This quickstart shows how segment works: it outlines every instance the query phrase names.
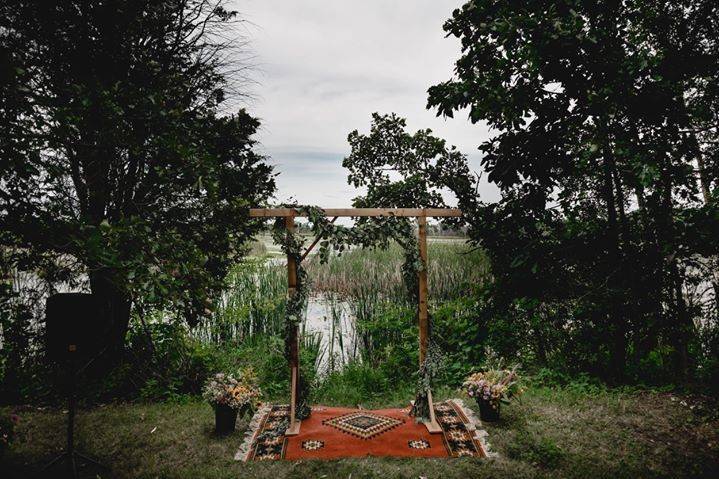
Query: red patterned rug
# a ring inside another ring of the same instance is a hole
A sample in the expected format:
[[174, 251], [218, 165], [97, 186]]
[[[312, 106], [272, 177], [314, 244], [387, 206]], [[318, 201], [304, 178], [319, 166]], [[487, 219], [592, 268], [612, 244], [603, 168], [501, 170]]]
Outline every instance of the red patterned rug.
[[283, 436], [288, 423], [289, 408], [285, 405], [268, 405], [261, 408], [254, 417], [246, 434], [245, 441], [235, 457], [236, 460], [329, 459], [348, 457], [381, 456], [408, 457], [457, 457], [464, 456], [487, 457], [486, 433], [479, 428], [479, 422], [469, 409], [465, 408], [460, 400], [449, 400], [435, 404], [436, 418], [442, 429], [442, 433], [430, 434], [424, 425], [418, 424], [408, 414], [410, 408], [396, 409], [366, 410], [319, 406], [313, 407], [311, 417], [302, 421], [299, 435], [288, 437]]

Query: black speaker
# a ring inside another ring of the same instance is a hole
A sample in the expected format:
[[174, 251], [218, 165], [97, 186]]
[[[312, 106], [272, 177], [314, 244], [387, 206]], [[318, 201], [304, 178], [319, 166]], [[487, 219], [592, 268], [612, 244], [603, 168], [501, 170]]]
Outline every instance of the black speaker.
[[65, 376], [64, 390], [68, 398], [67, 433], [67, 449], [45, 466], [44, 471], [63, 461], [72, 478], [77, 478], [77, 466], [79, 462], [92, 463], [104, 468], [104, 466], [95, 460], [76, 451], [74, 441], [74, 431], [76, 408], [76, 398], [80, 375], [86, 376], [86, 370], [104, 351], [106, 340], [104, 310], [102, 303], [95, 295], [78, 293], [55, 294], [48, 298], [46, 304], [46, 348], [50, 359], [58, 363]]
[[47, 352], [50, 358], [55, 361], [65, 361], [71, 358], [76, 359], [88, 359], [100, 353], [104, 345], [106, 338], [104, 311], [101, 302], [95, 295], [80, 293], [64, 293], [53, 295], [46, 300], [46, 342]]

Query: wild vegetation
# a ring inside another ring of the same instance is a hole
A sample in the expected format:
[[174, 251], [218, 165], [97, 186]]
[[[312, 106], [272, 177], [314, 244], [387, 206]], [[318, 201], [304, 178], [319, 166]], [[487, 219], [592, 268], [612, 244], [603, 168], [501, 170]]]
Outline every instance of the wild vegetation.
[[[303, 477], [317, 475], [368, 477], [714, 477], [719, 474], [719, 445], [716, 395], [719, 382], [719, 88], [719, 6], [715, 0], [659, 1], [544, 1], [472, 0], [453, 12], [443, 28], [463, 46], [450, 80], [429, 88], [428, 107], [449, 118], [461, 112], [491, 128], [492, 136], [480, 146], [486, 178], [500, 189], [500, 201], [488, 202], [479, 195], [480, 178], [469, 167], [467, 156], [428, 130], [407, 131], [406, 120], [395, 114], [373, 114], [369, 129], [348, 134], [347, 182], [363, 193], [352, 200], [355, 207], [446, 207], [451, 194], [464, 216], [431, 227], [453, 235], [429, 242], [429, 284], [432, 337], [441, 358], [433, 379], [437, 397], [458, 396], [467, 374], [501, 363], [519, 369], [528, 393], [503, 410], [501, 422], [486, 427], [499, 458], [490, 461], [350, 460], [333, 463], [237, 464], [231, 460], [239, 436], [213, 437], [209, 405], [198, 402], [207, 378], [251, 367], [266, 401], [286, 402], [289, 386], [285, 346], [288, 318], [301, 322], [302, 379], [313, 385], [310, 402], [370, 407], [408, 404], [420, 380], [415, 290], [405, 284], [415, 251], [397, 237], [367, 237], [323, 262], [311, 256], [304, 263], [312, 294], [288, 305], [286, 265], [277, 245], [256, 240], [264, 224], [248, 217], [248, 207], [264, 205], [275, 191], [273, 170], [255, 148], [259, 121], [244, 110], [228, 116], [224, 108], [241, 95], [244, 64], [231, 34], [237, 13], [207, 1], [113, 2], [62, 1], [47, 9], [38, 2], [16, 0], [0, 4], [0, 390], [3, 470], [22, 478], [60, 447], [63, 418], [58, 368], [46, 355], [42, 311], [47, 294], [69, 290], [91, 291], [103, 299], [110, 360], [84, 374], [79, 444], [112, 465], [116, 477]], [[302, 224], [293, 240], [308, 239], [316, 224]], [[493, 391], [484, 374], [477, 374], [475, 390]], [[340, 242], [326, 237], [319, 247], [326, 254]], [[336, 228], [343, 239], [357, 239], [349, 229]], [[369, 231], [373, 220], [358, 220]]]
[[[103, 317], [113, 359], [121, 354], [132, 311], [171, 310], [191, 325], [204, 316], [221, 287], [228, 267], [243, 253], [242, 245], [259, 227], [247, 218], [247, 206], [265, 201], [275, 190], [272, 169], [254, 149], [259, 121], [242, 109], [231, 115], [221, 113], [228, 101], [241, 95], [243, 43], [236, 28], [236, 14], [217, 1], [189, 0], [157, 2], [54, 2], [52, 7], [32, 1], [3, 2], [0, 6], [0, 92], [0, 186], [0, 263], [4, 274], [15, 269], [35, 274], [43, 280], [34, 289], [4, 288], [0, 297], [3, 328], [13, 329], [7, 316], [27, 314], [16, 310], [60, 289], [88, 289], [105, 303], [108, 312]], [[231, 42], [226, 39], [230, 31], [236, 35]]]
[[[161, 311], [133, 320], [124, 362], [98, 386], [99, 399], [106, 400], [116, 395], [125, 398], [165, 399], [198, 393], [205, 378], [215, 370], [229, 370], [251, 364], [259, 374], [264, 389], [277, 399], [285, 397], [287, 384], [286, 361], [283, 357], [287, 279], [286, 267], [283, 262], [261, 257], [251, 257], [232, 268], [226, 279], [227, 290], [214, 307], [214, 315], [191, 329]], [[368, 375], [364, 386], [356, 385], [356, 396], [385, 394], [393, 382], [398, 388], [408, 385], [417, 368], [417, 329], [414, 304], [409, 301], [402, 285], [400, 248], [394, 244], [387, 250], [354, 249], [321, 265], [314, 257], [309, 260], [308, 271], [318, 301], [328, 316], [313, 319], [333, 323], [335, 340], [350, 335], [353, 345], [341, 345], [334, 355], [345, 354], [343, 359], [333, 358], [338, 370], [353, 363], [343, 374]], [[479, 360], [485, 344], [477, 341], [479, 333], [473, 312], [478, 306], [465, 295], [484, 284], [488, 276], [486, 257], [481, 251], [472, 251], [460, 241], [430, 242], [429, 253], [433, 261], [429, 273], [436, 336], [448, 359], [447, 371], [453, 371], [452, 384], [458, 384], [469, 365]], [[29, 355], [18, 390], [23, 402], [51, 397], [51, 379], [37, 366], [44, 361], [41, 354], [33, 359]], [[318, 334], [307, 332], [303, 344], [303, 355], [313, 376], [318, 358], [332, 352], [321, 348]], [[372, 381], [373, 376], [382, 386], [380, 391]], [[27, 337], [31, 343], [39, 338]]]
[[[227, 477], [241, 473], [257, 477], [337, 476], [337, 467], [356, 477], [415, 477], [421, 470], [430, 477], [490, 477], [500, 473], [520, 477], [578, 477], [585, 475], [680, 477], [710, 477], [719, 467], [716, 403], [707, 397], [640, 388], [610, 389], [594, 377], [576, 374], [572, 368], [538, 369], [526, 358], [522, 374], [529, 376], [526, 394], [502, 411], [502, 422], [488, 426], [491, 446], [501, 457], [488, 463], [460, 460], [447, 463], [441, 461], [374, 459], [368, 461], [344, 460], [334, 465], [302, 463], [291, 469], [276, 465], [241, 465], [231, 460], [239, 441], [237, 434], [225, 439], [213, 436], [210, 406], [199, 401], [203, 381], [217, 371], [232, 371], [249, 366], [254, 369], [266, 400], [285, 401], [289, 387], [284, 347], [285, 264], [269, 258], [253, 257], [231, 268], [226, 296], [219, 300], [214, 319], [193, 329], [167, 321], [159, 314], [133, 322], [125, 362], [86, 395], [85, 404], [102, 404], [80, 412], [79, 433], [81, 446], [111, 464], [114, 477]], [[302, 362], [314, 382], [313, 403], [374, 407], [405, 404], [413, 397], [418, 358], [415, 307], [402, 295], [395, 299], [393, 289], [402, 290], [399, 248], [393, 245], [390, 250], [353, 250], [322, 265], [311, 259], [308, 268], [327, 311], [332, 311], [334, 295], [340, 295], [347, 311], [355, 318], [357, 354], [324, 371], [317, 371], [320, 356], [330, 354], [314, 334], [307, 331], [302, 341]], [[442, 372], [434, 387], [438, 397], [466, 397], [461, 390], [465, 375], [487, 359], [488, 347], [505, 342], [503, 328], [480, 330], [475, 318], [482, 307], [473, 296], [491, 280], [486, 255], [459, 242], [430, 241], [434, 333], [444, 354]], [[25, 406], [4, 409], [20, 415], [14, 445], [6, 458], [9, 470], [18, 472], [37, 469], [61, 443], [62, 415], [50, 388], [51, 378], [40, 373], [22, 387], [28, 401], [43, 398], [48, 407]], [[671, 453], [680, 446], [685, 455]], [[324, 321], [337, 321], [330, 314]], [[53, 430], [40, 438], [40, 431]]]

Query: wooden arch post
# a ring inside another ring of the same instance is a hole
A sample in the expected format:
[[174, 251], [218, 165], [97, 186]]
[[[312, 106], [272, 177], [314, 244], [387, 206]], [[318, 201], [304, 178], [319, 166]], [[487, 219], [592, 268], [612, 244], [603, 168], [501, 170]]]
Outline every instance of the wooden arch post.
[[[423, 267], [419, 272], [418, 283], [419, 360], [421, 366], [426, 357], [429, 340], [429, 331], [427, 266], [428, 266], [426, 229], [427, 217], [461, 217], [461, 210], [448, 208], [430, 208], [426, 209], [406, 208], [348, 208], [344, 209], [324, 209], [324, 215], [334, 217], [333, 222], [338, 217], [418, 217], [418, 234], [419, 252]], [[294, 326], [290, 332], [289, 364], [291, 377], [290, 406], [290, 424], [285, 434], [289, 436], [299, 434], [301, 422], [296, 418], [299, 381], [299, 338], [298, 327]], [[250, 216], [258, 218], [284, 217], [286, 230], [291, 233], [295, 227], [294, 217], [305, 216], [301, 211], [291, 208], [258, 208], [250, 210]], [[288, 296], [296, 294], [297, 282], [297, 265], [294, 258], [288, 255], [287, 263], [288, 273]], [[431, 389], [428, 393], [430, 420], [424, 423], [430, 433], [440, 433], [442, 428], [436, 422], [433, 404]], [[303, 254], [301, 258], [305, 258], [318, 241], [318, 237]]]
[[[419, 253], [422, 267], [418, 273], [418, 311], [419, 345], [419, 363], [421, 367], [426, 358], [429, 344], [430, 330], [428, 307], [428, 266], [427, 243], [426, 227], [427, 217], [421, 215], [418, 219], [418, 239]], [[427, 428], [430, 433], [440, 433], [442, 430], [436, 420], [431, 389], [427, 391], [427, 397], [429, 405], [429, 421], [425, 423]]]
[[[289, 426], [285, 433], [287, 435], [295, 435], [299, 434], [300, 422], [296, 420], [297, 403], [299, 389], [299, 339], [298, 324], [293, 324], [289, 332], [289, 362], [291, 378], [290, 419]], [[295, 258], [288, 253], [287, 258], [288, 286], [288, 297], [294, 296], [297, 292], [297, 266]], [[294, 216], [285, 216], [285, 225], [289, 235], [294, 231], [295, 225]]]

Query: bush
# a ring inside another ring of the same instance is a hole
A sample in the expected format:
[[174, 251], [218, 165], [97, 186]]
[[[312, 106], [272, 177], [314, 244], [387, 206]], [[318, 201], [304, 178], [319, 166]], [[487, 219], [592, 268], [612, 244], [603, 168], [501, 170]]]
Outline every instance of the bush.
[[186, 327], [180, 324], [164, 323], [148, 324], [146, 328], [135, 325], [129, 331], [126, 349], [121, 362], [110, 371], [103, 374], [100, 380], [91, 382], [92, 386], [86, 398], [92, 401], [131, 400], [159, 400], [182, 401], [189, 397], [199, 396], [206, 379], [214, 373], [235, 371], [244, 364], [237, 347], [231, 344], [219, 346], [202, 342], [190, 336]]
[[716, 320], [712, 323], [708, 323], [699, 327], [699, 339], [697, 347], [698, 351], [697, 378], [701, 384], [705, 385], [709, 393], [713, 395], [719, 395], [719, 324]]
[[443, 362], [440, 374], [439, 380], [456, 387], [461, 384], [468, 370], [472, 370], [483, 361], [484, 357], [485, 336], [486, 332], [482, 326], [479, 317], [479, 303], [471, 298], [461, 298], [437, 305], [432, 315], [433, 325], [433, 339], [439, 346], [443, 354]]
[[19, 420], [18, 416], [12, 414], [8, 416], [0, 415], [0, 457], [2, 457], [5, 451], [13, 442], [15, 434], [15, 426]]
[[[10, 293], [0, 290], [0, 396], [2, 402], [13, 403], [21, 402], [30, 397], [45, 397], [48, 393], [48, 379], [47, 369], [43, 364], [42, 351], [38, 351], [37, 345], [41, 342], [42, 336], [33, 326], [33, 317], [32, 310], [26, 305], [3, 296]], [[4, 283], [0, 282], [0, 288], [6, 287]]]

